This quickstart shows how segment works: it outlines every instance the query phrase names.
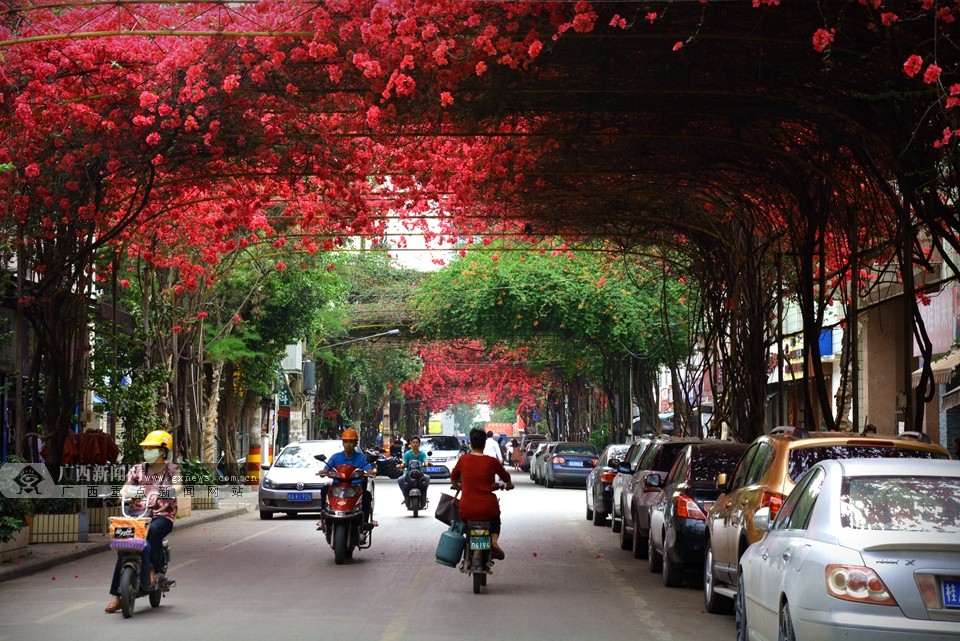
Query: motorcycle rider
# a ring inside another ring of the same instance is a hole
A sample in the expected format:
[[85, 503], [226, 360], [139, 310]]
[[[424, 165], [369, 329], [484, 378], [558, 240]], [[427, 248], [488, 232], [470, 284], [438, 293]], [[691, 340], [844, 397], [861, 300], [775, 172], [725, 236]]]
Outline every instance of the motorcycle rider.
[[[163, 540], [172, 531], [178, 510], [177, 495], [182, 486], [182, 478], [179, 466], [169, 462], [173, 441], [172, 435], [163, 430], [156, 430], [149, 433], [140, 444], [143, 449], [144, 463], [137, 464], [130, 469], [121, 492], [123, 498], [137, 499], [135, 506], [140, 509], [144, 500], [148, 501], [146, 513], [152, 517], [146, 537], [147, 545], [143, 548], [140, 583], [142, 593], [152, 591], [155, 587], [155, 573], [162, 570], [164, 561], [162, 546]], [[120, 608], [119, 585], [123, 559], [118, 555], [110, 590], [112, 598], [105, 608], [105, 612], [114, 613]], [[166, 576], [166, 582], [172, 581]]]
[[[410, 448], [404, 453], [400, 468], [404, 470], [404, 474], [398, 479], [398, 483], [402, 491], [405, 504], [410, 487], [409, 488], [407, 483], [409, 474], [409, 463], [412, 461], [419, 461], [421, 468], [425, 467], [428, 459], [427, 454], [420, 450], [421, 440], [418, 436], [413, 436], [408, 443]], [[425, 493], [427, 485], [430, 483], [430, 477], [423, 473], [422, 489]]]
[[505, 481], [505, 489], [511, 491], [514, 487], [510, 475], [498, 459], [484, 454], [484, 448], [487, 442], [487, 436], [481, 429], [474, 429], [469, 433], [471, 452], [459, 458], [451, 474], [451, 483], [454, 488], [462, 491], [459, 507], [460, 517], [466, 521], [490, 521], [490, 527], [493, 558], [503, 560], [504, 553], [498, 542], [501, 529], [499, 501], [494, 494], [497, 475]]
[[[326, 461], [326, 467], [317, 472], [318, 477], [327, 474], [327, 470], [343, 464], [351, 465], [364, 471], [366, 477], [376, 477], [376, 468], [368, 460], [365, 454], [357, 449], [359, 438], [358, 432], [352, 428], [346, 428], [340, 437], [344, 450], [333, 455]], [[363, 483], [362, 509], [365, 516], [365, 525], [369, 528], [377, 527], [378, 523], [372, 519], [372, 496], [368, 488], [367, 478], [364, 478]], [[329, 485], [324, 485], [321, 489], [321, 504], [326, 505], [326, 497]], [[317, 522], [317, 529], [323, 529], [323, 519]]]

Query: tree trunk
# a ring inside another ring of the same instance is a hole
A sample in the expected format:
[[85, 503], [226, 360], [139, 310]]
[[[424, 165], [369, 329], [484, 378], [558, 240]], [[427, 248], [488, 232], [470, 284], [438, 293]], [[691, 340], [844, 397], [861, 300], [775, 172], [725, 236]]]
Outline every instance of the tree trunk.
[[203, 436], [202, 463], [213, 471], [216, 467], [219, 453], [216, 446], [216, 437], [218, 433], [218, 421], [220, 386], [224, 365], [222, 359], [212, 363], [212, 369], [206, 402], [206, 408], [203, 425]]

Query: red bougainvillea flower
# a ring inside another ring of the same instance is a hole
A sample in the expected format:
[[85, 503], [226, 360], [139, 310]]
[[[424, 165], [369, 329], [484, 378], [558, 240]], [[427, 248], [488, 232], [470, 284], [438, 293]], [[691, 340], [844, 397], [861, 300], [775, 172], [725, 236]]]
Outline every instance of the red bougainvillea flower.
[[921, 70], [923, 61], [921, 55], [913, 54], [906, 60], [903, 66], [904, 71], [907, 76], [912, 78]]
[[923, 80], [926, 84], [932, 84], [936, 82], [940, 77], [942, 70], [940, 67], [935, 64], [930, 64], [926, 69], [924, 73]]
[[183, 328], [179, 325], [176, 325], [172, 327], [172, 331], [174, 334], [178, 334], [182, 332]]
[[286, 264], [282, 261], [278, 261], [276, 264], [276, 269], [279, 271], [283, 271], [287, 269], [287, 268]]
[[126, 289], [130, 287], [131, 286], [131, 282], [127, 279], [123, 279], [119, 281], [120, 286]]
[[835, 29], [826, 30], [828, 29], [819, 28], [813, 35], [813, 47], [818, 52], [822, 52], [830, 46], [834, 40], [835, 36]]
[[235, 324], [240, 324], [243, 322], [242, 318], [238, 315], [233, 315], [232, 319]]

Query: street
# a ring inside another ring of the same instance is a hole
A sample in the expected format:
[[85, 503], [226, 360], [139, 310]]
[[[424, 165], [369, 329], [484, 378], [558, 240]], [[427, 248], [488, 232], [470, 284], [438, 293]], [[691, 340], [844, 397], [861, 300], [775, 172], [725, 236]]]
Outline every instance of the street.
[[[495, 566], [484, 593], [474, 596], [469, 577], [433, 561], [437, 540], [445, 528], [428, 513], [416, 519], [402, 507], [396, 482], [378, 478], [376, 516], [380, 523], [370, 549], [357, 551], [352, 562], [336, 567], [332, 551], [314, 529], [314, 516], [260, 520], [256, 511], [171, 534], [172, 562], [170, 574], [178, 583], [157, 610], [140, 598], [133, 618], [103, 612], [115, 556], [108, 551], [0, 584], [0, 640], [85, 639], [106, 634], [146, 641], [164, 639], [346, 639], [392, 641], [550, 639], [560, 641], [600, 638], [609, 641], [635, 639], [696, 641], [734, 638], [734, 619], [704, 613], [700, 588], [666, 589], [659, 576], [618, 548], [617, 536], [586, 521], [583, 489], [546, 489], [532, 484], [526, 474], [516, 473], [517, 490], [500, 494], [504, 525], [501, 541], [508, 558]], [[429, 490], [432, 497], [448, 485], [438, 480]]]

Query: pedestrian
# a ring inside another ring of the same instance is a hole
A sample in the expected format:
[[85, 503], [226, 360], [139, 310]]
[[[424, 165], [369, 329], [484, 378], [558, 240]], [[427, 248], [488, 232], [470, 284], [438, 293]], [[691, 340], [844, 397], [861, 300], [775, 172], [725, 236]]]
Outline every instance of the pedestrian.
[[495, 458], [502, 463], [503, 459], [499, 444], [492, 430], [486, 431], [486, 438], [483, 451], [483, 454]]
[[511, 453], [510, 460], [515, 470], [520, 471], [523, 458], [523, 453], [521, 449], [520, 444], [517, 439], [513, 439], [510, 444], [511, 448]]

